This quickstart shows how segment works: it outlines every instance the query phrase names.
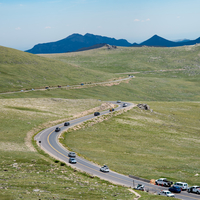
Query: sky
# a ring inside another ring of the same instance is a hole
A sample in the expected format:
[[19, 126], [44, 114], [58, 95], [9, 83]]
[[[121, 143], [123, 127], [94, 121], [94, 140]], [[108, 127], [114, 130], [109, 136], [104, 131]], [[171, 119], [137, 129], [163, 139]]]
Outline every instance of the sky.
[[174, 41], [181, 39], [195, 39], [200, 37], [200, 28], [199, 24], [200, 18], [200, 0], [0, 0], [0, 45], [24, 51], [30, 49], [35, 45], [39, 43], [44, 43], [57, 41], [65, 38], [74, 33], [78, 33], [84, 35], [88, 33], [105, 36], [118, 39], [125, 39], [131, 43], [135, 42], [140, 43], [148, 39], [156, 34], [166, 39]]

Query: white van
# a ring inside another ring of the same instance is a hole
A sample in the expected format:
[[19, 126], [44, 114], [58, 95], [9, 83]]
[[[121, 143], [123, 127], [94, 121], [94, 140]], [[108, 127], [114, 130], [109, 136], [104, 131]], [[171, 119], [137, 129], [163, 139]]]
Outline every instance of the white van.
[[176, 182], [175, 181], [174, 186], [178, 186], [179, 187], [183, 190], [187, 190], [188, 188], [188, 184], [184, 182]]

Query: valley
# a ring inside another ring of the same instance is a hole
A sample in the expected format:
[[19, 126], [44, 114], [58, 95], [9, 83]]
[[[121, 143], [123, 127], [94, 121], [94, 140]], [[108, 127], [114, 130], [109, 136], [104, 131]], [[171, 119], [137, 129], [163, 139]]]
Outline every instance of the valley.
[[[45, 128], [85, 115], [87, 111], [91, 113], [100, 106], [106, 101], [115, 100], [129, 101], [135, 104], [146, 103], [150, 106], [152, 112], [134, 108], [127, 112], [94, 125], [89, 124], [80, 130], [65, 132], [61, 141], [63, 145], [95, 163], [102, 165], [106, 163], [113, 170], [126, 175], [134, 175], [149, 179], [155, 179], [165, 177], [175, 181], [187, 181], [189, 185], [199, 185], [199, 151], [200, 69], [200, 45], [170, 48], [142, 47], [118, 47], [112, 51], [104, 47], [87, 51], [59, 54], [48, 54], [34, 55], [0, 46], [1, 69], [0, 78], [1, 125], [0, 132], [1, 148], [0, 165], [1, 171], [0, 175], [1, 199], [34, 199], [38, 198], [49, 199], [68, 199], [72, 198], [81, 199], [133, 199], [134, 195], [128, 189], [74, 170], [64, 164], [53, 159], [39, 148], [33, 139], [34, 135]], [[164, 199], [164, 198], [146, 193], [138, 192], [142, 195], [141, 199]], [[132, 74], [134, 77], [115, 84], [95, 84], [123, 79], [128, 77]], [[77, 87], [56, 87], [59, 86], [78, 85]], [[47, 86], [55, 87], [55, 89], [43, 89]], [[26, 92], [7, 93], [23, 90]], [[26, 91], [33, 88], [35, 91]]]

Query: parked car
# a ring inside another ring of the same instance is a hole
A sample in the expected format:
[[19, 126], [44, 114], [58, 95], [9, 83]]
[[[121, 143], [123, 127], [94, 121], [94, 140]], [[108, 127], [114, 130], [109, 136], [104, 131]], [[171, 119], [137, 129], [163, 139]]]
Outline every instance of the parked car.
[[114, 111], [114, 108], [110, 108], [109, 110], [110, 112]]
[[121, 100], [117, 100], [117, 103], [121, 103]]
[[95, 116], [97, 116], [101, 114], [99, 112], [95, 112], [94, 115]]
[[159, 185], [171, 187], [171, 185], [174, 183], [171, 181], [169, 181], [165, 178], [160, 178], [155, 181], [156, 185]]
[[69, 163], [74, 164], [78, 163], [77, 162], [75, 158], [70, 157], [69, 159]]
[[49, 87], [45, 87], [45, 89], [49, 89]]
[[72, 157], [75, 158], [76, 157], [76, 153], [74, 152], [69, 152], [68, 155], [68, 157]]
[[69, 122], [65, 122], [64, 125], [65, 126], [69, 126], [71, 124]]
[[107, 165], [105, 165], [101, 167], [100, 170], [102, 172], [109, 172], [109, 169]]
[[177, 186], [181, 188], [181, 190], [187, 190], [188, 188], [188, 184], [184, 182], [176, 182], [175, 181], [174, 186]]
[[144, 191], [145, 190], [145, 186], [142, 184], [138, 184], [137, 187], [136, 187], [133, 189]]
[[58, 127], [56, 127], [55, 132], [59, 132], [61, 129]]
[[158, 195], [160, 195], [170, 197], [175, 197], [175, 195], [169, 191], [167, 190], [163, 190], [159, 192]]
[[84, 83], [81, 83], [81, 85], [84, 85]]
[[189, 192], [193, 193], [200, 194], [200, 186], [192, 186], [193, 187], [189, 187], [187, 190], [188, 193], [191, 193]]
[[127, 103], [123, 103], [123, 107], [127, 107], [129, 105]]
[[169, 191], [176, 193], [180, 193], [181, 192], [181, 188], [177, 186], [173, 186], [169, 188]]

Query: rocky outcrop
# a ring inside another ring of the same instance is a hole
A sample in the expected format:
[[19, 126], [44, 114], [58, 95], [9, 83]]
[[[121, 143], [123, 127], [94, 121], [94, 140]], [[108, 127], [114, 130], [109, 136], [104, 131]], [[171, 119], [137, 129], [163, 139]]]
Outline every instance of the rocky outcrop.
[[116, 49], [117, 47], [118, 46], [106, 44], [105, 46], [109, 49]]
[[137, 105], [140, 109], [149, 110], [150, 110], [150, 106], [146, 104], [139, 104]]

